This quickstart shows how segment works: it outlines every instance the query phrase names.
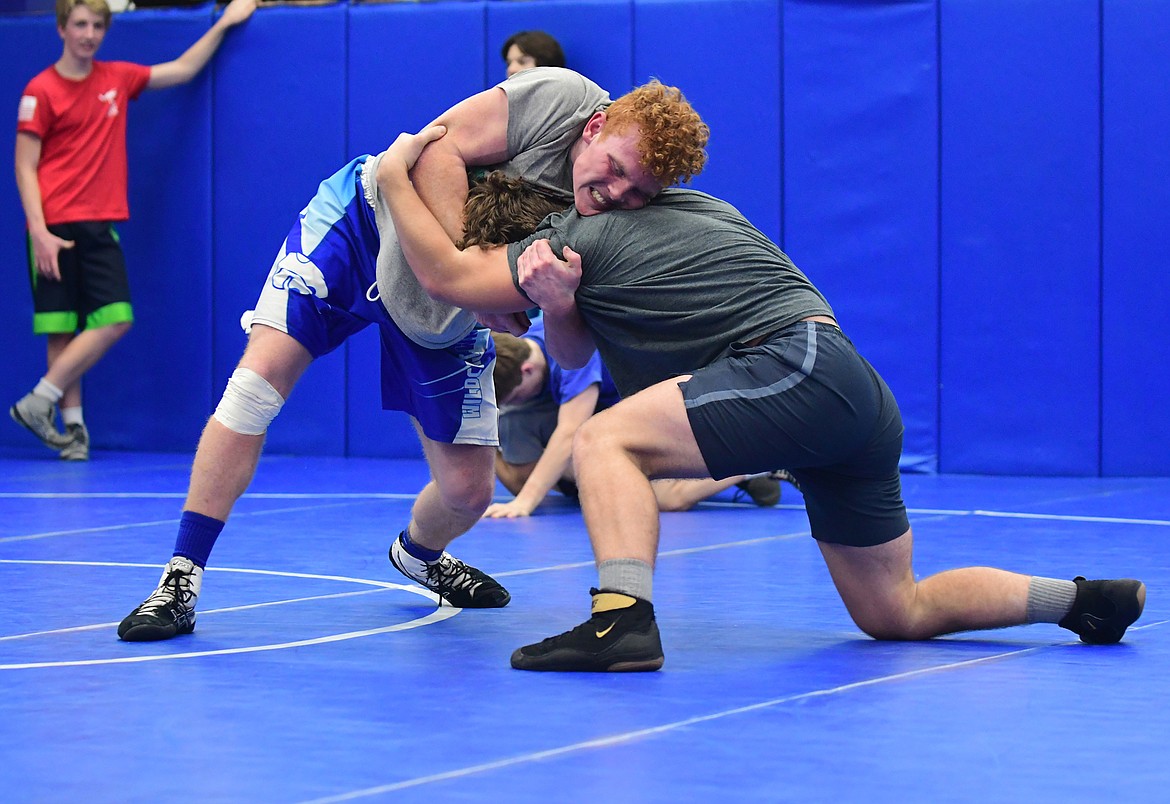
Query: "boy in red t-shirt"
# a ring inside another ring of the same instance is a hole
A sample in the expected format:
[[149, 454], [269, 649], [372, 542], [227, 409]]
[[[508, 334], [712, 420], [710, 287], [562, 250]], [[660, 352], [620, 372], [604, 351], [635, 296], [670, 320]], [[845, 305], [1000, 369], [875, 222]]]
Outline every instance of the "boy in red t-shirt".
[[[99, 62], [94, 59], [112, 19], [107, 0], [56, 0], [58, 32], [64, 44], [60, 59], [29, 82], [20, 99], [15, 154], [17, 186], [27, 220], [35, 334], [47, 334], [47, 371], [32, 391], [10, 408], [10, 415], [66, 460], [88, 460], [89, 440], [81, 408], [81, 378], [129, 329], [133, 320], [127, 274], [114, 223], [127, 220], [126, 107], [144, 91], [187, 83], [199, 73], [219, 47], [228, 29], [250, 18], [259, 0], [233, 0], [213, 26], [176, 60], [150, 66], [121, 62]], [[66, 433], [57, 430], [54, 417], [59, 404]]]

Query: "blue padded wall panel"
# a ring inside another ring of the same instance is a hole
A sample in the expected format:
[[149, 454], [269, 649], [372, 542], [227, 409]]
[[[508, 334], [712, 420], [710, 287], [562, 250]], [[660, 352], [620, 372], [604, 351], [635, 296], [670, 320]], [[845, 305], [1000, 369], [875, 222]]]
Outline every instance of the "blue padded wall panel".
[[[215, 236], [213, 397], [217, 400], [243, 350], [246, 341], [238, 323], [241, 313], [253, 306], [283, 239], [320, 182], [345, 164], [346, 6], [261, 8], [237, 34], [236, 46], [216, 62], [213, 195]], [[343, 454], [345, 439], [345, 365], [343, 349], [315, 362], [302, 378], [269, 433], [267, 450], [288, 453]]]
[[1097, 474], [1099, 467], [1100, 293], [1098, 0], [946, 0], [941, 6], [942, 201], [941, 466], [942, 471], [1011, 474]]
[[[416, 131], [458, 101], [484, 90], [483, 7], [478, 3], [446, 3], [422, 6], [407, 4], [350, 6], [348, 89], [349, 149], [352, 154], [381, 152], [401, 131]], [[421, 448], [409, 419], [404, 413], [382, 411], [380, 387], [380, 348], [378, 336], [372, 329], [351, 339], [347, 345], [346, 369], [348, 426], [347, 455], [402, 458], [421, 457]]]
[[[86, 417], [96, 446], [143, 451], [194, 451], [210, 405], [212, 232], [211, 159], [213, 69], [209, 67], [187, 85], [146, 92], [132, 105], [128, 137], [131, 219], [119, 226], [129, 274], [136, 321], [133, 329], [85, 378]], [[213, 24], [213, 4], [198, 9], [143, 11], [119, 16], [102, 48], [102, 57], [154, 64], [177, 58]], [[238, 50], [239, 40], [229, 35], [216, 58]]]
[[456, 102], [485, 89], [483, 41], [484, 10], [481, 3], [439, 3], [423, 5], [411, 4], [354, 5], [349, 7], [347, 114], [348, 128], [347, 150], [353, 155], [383, 151], [401, 131], [417, 131]]
[[803, 1], [784, 4], [784, 247], [829, 299], [844, 330], [889, 384], [898, 399], [906, 428], [903, 468], [931, 472], [937, 467], [938, 295], [937, 226], [937, 71], [935, 41], [936, 17], [933, 1], [836, 4]]
[[711, 127], [708, 167], [690, 186], [731, 201], [759, 229], [774, 240], [780, 237], [780, 6], [773, 0], [635, 0], [634, 49], [634, 84], [640, 84], [655, 77], [667, 84], [678, 86]]
[[1103, 278], [1102, 470], [1105, 475], [1170, 475], [1170, 373], [1165, 370], [1167, 362], [1166, 332], [1170, 332], [1170, 285], [1166, 256], [1170, 251], [1170, 148], [1170, 108], [1166, 103], [1166, 89], [1170, 84], [1170, 6], [1160, 0], [1106, 0], [1104, 7], [1104, 151]]
[[[7, 166], [0, 182], [0, 256], [0, 298], [5, 299], [4, 315], [0, 315], [0, 343], [4, 344], [3, 358], [0, 362], [0, 399], [6, 407], [29, 391], [46, 370], [45, 337], [32, 335], [33, 312], [29, 282], [25, 218], [11, 169], [15, 143], [14, 111], [23, 88], [32, 77], [54, 62], [61, 54], [62, 47], [52, 14], [33, 17], [0, 17], [0, 96], [9, 115], [0, 130], [0, 151]], [[29, 450], [31, 454], [49, 457], [49, 453], [23, 428], [7, 420], [0, 427], [0, 446]], [[132, 108], [131, 126], [136, 125], [138, 108]]]
[[506, 3], [488, 2], [485, 49], [485, 73], [488, 86], [505, 79], [505, 66], [500, 52], [504, 42], [517, 31], [537, 29], [546, 31], [560, 42], [566, 54], [566, 66], [585, 75], [610, 92], [613, 98], [623, 94], [635, 85], [633, 70], [633, 0], [545, 0], [541, 2]]

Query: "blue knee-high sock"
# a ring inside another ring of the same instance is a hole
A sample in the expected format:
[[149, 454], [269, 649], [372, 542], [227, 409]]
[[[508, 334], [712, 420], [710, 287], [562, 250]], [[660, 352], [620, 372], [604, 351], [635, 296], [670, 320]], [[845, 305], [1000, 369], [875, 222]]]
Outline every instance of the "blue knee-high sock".
[[178, 534], [173, 555], [186, 557], [202, 568], [205, 567], [215, 543], [226, 522], [191, 511], [182, 511]]

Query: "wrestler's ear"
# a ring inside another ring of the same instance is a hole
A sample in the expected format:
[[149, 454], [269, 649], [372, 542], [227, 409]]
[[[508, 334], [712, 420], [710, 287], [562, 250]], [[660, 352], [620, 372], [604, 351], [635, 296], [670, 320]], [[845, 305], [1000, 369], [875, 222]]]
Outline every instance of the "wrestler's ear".
[[605, 111], [598, 111], [593, 114], [587, 122], [582, 133], [582, 137], [588, 145], [601, 134], [607, 119]]

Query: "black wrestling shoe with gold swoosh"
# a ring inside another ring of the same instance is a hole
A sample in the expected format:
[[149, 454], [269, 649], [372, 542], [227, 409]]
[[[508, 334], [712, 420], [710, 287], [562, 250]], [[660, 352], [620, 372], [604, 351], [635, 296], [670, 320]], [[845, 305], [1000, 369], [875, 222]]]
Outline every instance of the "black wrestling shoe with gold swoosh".
[[1120, 641], [1129, 625], [1138, 619], [1143, 611], [1146, 597], [1145, 583], [1132, 579], [1108, 580], [1087, 580], [1081, 575], [1073, 579], [1077, 586], [1077, 592], [1073, 607], [1058, 624], [1062, 627], [1077, 633], [1083, 643], [1100, 645], [1114, 644]]
[[665, 662], [658, 628], [655, 620], [653, 606], [650, 602], [620, 593], [592, 589], [592, 616], [588, 621], [567, 632], [518, 649], [511, 655], [512, 668], [524, 670], [564, 672], [633, 672], [658, 670]]

